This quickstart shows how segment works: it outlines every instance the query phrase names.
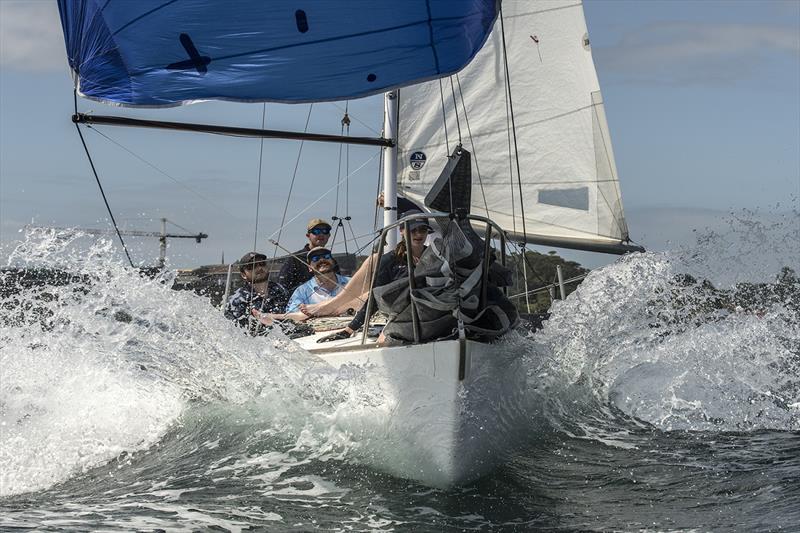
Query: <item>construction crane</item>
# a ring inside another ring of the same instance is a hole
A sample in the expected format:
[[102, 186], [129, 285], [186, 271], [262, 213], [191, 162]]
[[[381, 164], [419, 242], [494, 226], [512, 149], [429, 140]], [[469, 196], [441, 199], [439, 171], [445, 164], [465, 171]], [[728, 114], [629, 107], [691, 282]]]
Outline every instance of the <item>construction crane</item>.
[[[154, 232], [135, 230], [120, 230], [120, 233], [125, 236], [142, 237], [159, 237], [160, 245], [157, 267], [163, 269], [165, 265], [167, 242], [167, 238], [194, 238], [199, 245], [203, 239], [208, 238], [208, 234], [205, 233], [189, 234], [167, 233], [166, 229], [167, 219], [161, 218], [161, 232]], [[116, 235], [116, 231], [108, 229], [71, 228], [48, 226], [29, 225], [24, 228], [50, 229], [54, 230], [79, 232], [91, 235]]]

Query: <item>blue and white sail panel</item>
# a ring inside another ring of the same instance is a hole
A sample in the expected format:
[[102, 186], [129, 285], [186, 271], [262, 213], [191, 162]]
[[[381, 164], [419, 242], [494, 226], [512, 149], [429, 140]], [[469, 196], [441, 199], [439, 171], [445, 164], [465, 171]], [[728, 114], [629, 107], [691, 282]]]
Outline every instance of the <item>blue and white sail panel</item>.
[[299, 102], [351, 99], [459, 71], [479, 51], [491, 29], [498, 10], [498, 0], [236, 0], [58, 0], [69, 63], [74, 72], [81, 96], [116, 104], [132, 106], [172, 106], [198, 100], [266, 101]]

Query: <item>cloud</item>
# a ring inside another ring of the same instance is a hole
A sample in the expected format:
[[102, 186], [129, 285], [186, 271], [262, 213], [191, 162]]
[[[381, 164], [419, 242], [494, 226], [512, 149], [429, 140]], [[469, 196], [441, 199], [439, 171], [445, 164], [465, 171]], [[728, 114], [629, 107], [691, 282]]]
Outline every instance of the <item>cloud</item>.
[[66, 59], [57, 6], [53, 0], [30, 0], [24, 1], [0, 0], [0, 67], [32, 71], [55, 70], [62, 70], [66, 68]]
[[602, 71], [618, 75], [628, 81], [661, 84], [673, 84], [714, 85], [752, 79], [770, 65], [785, 58], [792, 58], [796, 63], [800, 50], [800, 33], [795, 26], [760, 24], [713, 24], [690, 22], [669, 22], [652, 24], [625, 35], [616, 46], [594, 48], [594, 52]]

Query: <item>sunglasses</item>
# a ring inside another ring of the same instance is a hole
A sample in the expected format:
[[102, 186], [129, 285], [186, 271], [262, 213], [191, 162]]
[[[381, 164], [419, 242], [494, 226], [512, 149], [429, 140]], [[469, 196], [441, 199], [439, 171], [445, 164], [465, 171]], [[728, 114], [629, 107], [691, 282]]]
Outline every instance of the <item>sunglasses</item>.
[[311, 263], [316, 262], [322, 259], [326, 259], [331, 260], [333, 256], [332, 255], [331, 253], [324, 253], [326, 254], [313, 255], [309, 257]]
[[329, 235], [331, 230], [328, 228], [312, 228], [309, 232], [310, 234], [317, 235]]

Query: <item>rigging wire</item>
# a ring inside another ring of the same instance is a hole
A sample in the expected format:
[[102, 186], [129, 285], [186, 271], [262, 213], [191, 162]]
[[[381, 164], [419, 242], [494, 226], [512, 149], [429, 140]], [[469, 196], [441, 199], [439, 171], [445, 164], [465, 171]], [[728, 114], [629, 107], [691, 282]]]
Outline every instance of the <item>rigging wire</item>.
[[[335, 208], [335, 212], [330, 219], [337, 224], [330, 242], [330, 248], [334, 246], [340, 227], [344, 237], [345, 253], [348, 253], [346, 233], [347, 229], [343, 221], [349, 222], [351, 218], [349, 214], [349, 179], [345, 183], [345, 217], [339, 217], [339, 196], [341, 188], [342, 152], [344, 148], [346, 154], [345, 161], [345, 169], [346, 175], [349, 175], [349, 144], [341, 142], [339, 148], [339, 152], [337, 168], [337, 188]], [[350, 133], [350, 120], [348, 112], [349, 108], [349, 100], [346, 104], [343, 118], [341, 120], [341, 137], [349, 137]], [[352, 234], [352, 225], [350, 228]]]
[[[527, 254], [527, 236], [523, 196], [519, 155], [518, 145], [516, 133], [515, 118], [513, 107], [513, 98], [511, 92], [511, 84], [506, 41], [502, 8], [502, 3], [499, 10], [504, 69], [505, 73], [507, 100], [507, 115], [510, 116], [511, 126], [511, 134], [513, 138], [514, 154], [514, 160], [516, 164], [517, 178], [517, 182], [519, 194], [521, 219], [523, 235], [523, 240], [520, 247], [523, 251], [523, 265], [526, 289], [527, 291], [527, 267], [540, 279], [541, 278], [530, 263]], [[530, 305], [527, 295], [526, 296], [526, 306]]]
[[[332, 218], [335, 220], [338, 219], [338, 215], [340, 199], [341, 179], [341, 172], [342, 154], [344, 142], [339, 143], [338, 160], [337, 170], [336, 185], [336, 193], [334, 214]], [[342, 123], [341, 130], [342, 137], [344, 134], [344, 123]]]
[[[263, 166], [264, 138], [260, 138], [259, 158], [255, 216], [254, 222], [253, 251], [257, 251], [258, 241], [258, 227], [261, 197], [262, 173]], [[270, 294], [271, 269], [268, 269], [266, 283], [267, 283], [259, 311], [265, 313], [269, 294]], [[255, 324], [255, 333], [259, 335], [266, 326], [259, 321], [253, 316], [248, 316], [248, 324]], [[266, 108], [266, 102], [263, 102], [261, 128], [265, 130]], [[255, 290], [251, 290], [248, 305], [252, 308], [252, 303], [255, 297]]]
[[[375, 198], [376, 198], [374, 214], [373, 221], [373, 231], [377, 230], [378, 222], [379, 204], [377, 200], [380, 196], [381, 192], [381, 188], [383, 181], [383, 174], [384, 150], [380, 149], [378, 172], [377, 188]], [[385, 133], [382, 131], [381, 136]], [[384, 118], [385, 116], [385, 110], [384, 112]]]
[[165, 219], [167, 223], [168, 223], [188, 233], [194, 233], [194, 231], [184, 227], [170, 220], [166, 219]]
[[[298, 170], [300, 160], [305, 141], [301, 141], [296, 160], [295, 166], [290, 185], [279, 229], [270, 236], [271, 239], [277, 232], [277, 237], [276, 241], [280, 243], [282, 232], [285, 227], [285, 223], [289, 205]], [[314, 104], [311, 102], [309, 109], [304, 129], [304, 133], [307, 131]], [[278, 246], [279, 245], [275, 244], [273, 255], [273, 259], [277, 256]], [[298, 216], [304, 212], [304, 211], [297, 215]]]
[[[504, 79], [504, 95], [505, 101], [506, 123], [508, 157], [509, 171], [509, 181], [511, 201], [512, 219], [512, 230], [516, 234], [516, 200], [514, 186], [514, 168], [513, 163], [511, 134], [512, 134], [511, 120], [509, 108], [509, 91], [508, 86], [511, 84], [506, 71]], [[526, 291], [528, 283], [527, 270], [524, 259], [521, 265], [524, 287]], [[526, 309], [530, 310], [530, 302], [526, 298]], [[514, 250], [513, 246], [509, 242], [512, 252], [512, 256]], [[520, 252], [518, 247], [516, 253]], [[523, 251], [521, 255], [526, 255]], [[500, 15], [502, 20], [502, 11]]]
[[[287, 221], [285, 219], [285, 212], [284, 215], [284, 219], [279, 229], [273, 232], [269, 237], [271, 240], [277, 233], [279, 238], [283, 229], [295, 220], [304, 214], [321, 201], [337, 187], [334, 185], [320, 195], [317, 199], [301, 210], [297, 214]], [[348, 179], [353, 176], [375, 159], [377, 155], [370, 158], [352, 172], [350, 176], [346, 176], [344, 179]]]
[[[258, 226], [261, 196], [262, 174], [262, 169], [264, 146], [264, 138], [261, 138], [260, 143], [258, 174], [258, 181], [256, 199], [256, 205], [254, 226], [253, 247], [254, 252], [257, 248], [258, 238]], [[265, 129], [266, 106], [266, 102], [263, 102], [261, 128]]]
[[[82, 144], [89, 162], [95, 179], [100, 191], [108, 213], [125, 254], [131, 267], [135, 268], [127, 247], [125, 243], [111, 209], [89, 150], [79, 125], [75, 122], [76, 129], [79, 135]], [[74, 100], [75, 112], [77, 115], [77, 90], [75, 87], [74, 92]]]
[[524, 243], [527, 239], [523, 197], [519, 156], [514, 113], [513, 108], [513, 100], [511, 92], [511, 83], [509, 69], [502, 11], [502, 3], [500, 9], [501, 34], [503, 49], [503, 58], [506, 82], [507, 84], [507, 98], [508, 106], [511, 122], [511, 133], [513, 138], [514, 150], [514, 157], [516, 165], [518, 187], [519, 193], [521, 218]]
[[446, 151], [446, 155], [449, 157], [450, 150], [449, 145], [449, 139], [447, 125], [445, 105], [441, 78], [439, 78], [440, 97], [441, 101], [442, 109], [443, 127], [445, 136]]
[[175, 178], [155, 165], [126, 147], [92, 125], [85, 126], [91, 131], [99, 135], [128, 153], [143, 163], [162, 175], [206, 202], [213, 207], [223, 212], [232, 218], [236, 216], [212, 200], [204, 196], [181, 181]]
[[[349, 201], [350, 197], [349, 190], [349, 179], [345, 183], [346, 190], [345, 195], [345, 219], [351, 235], [355, 235], [351, 220], [352, 220], [349, 210]], [[350, 144], [348, 143], [345, 148], [346, 155], [345, 158], [345, 172], [348, 177], [350, 173], [349, 169], [350, 155]], [[346, 136], [350, 137], [350, 118], [348, 112], [348, 108], [346, 107], [344, 116], [342, 120], [346, 125]], [[345, 251], [347, 254], [347, 239], [345, 239]], [[359, 246], [357, 240], [355, 240], [357, 248]]]
[[452, 95], [455, 114], [457, 128], [459, 141], [459, 145], [463, 144], [462, 143], [462, 136], [459, 116], [457, 103], [452, 76], [450, 76], [449, 79], [451, 87], [451, 91]]
[[[382, 133], [375, 129], [364, 121], [360, 120], [357, 116], [354, 115], [350, 117], [353, 121], [354, 120], [360, 124], [371, 132], [382, 137]], [[331, 102], [331, 104], [338, 108], [341, 112], [346, 110], [339, 104], [335, 102]]]
[[485, 208], [487, 219], [489, 216], [489, 212], [487, 200], [479, 169], [478, 160], [472, 135], [468, 119], [468, 115], [458, 73], [456, 75], [456, 81], [459, 89], [459, 93], [464, 114], [467, 133], [470, 143], [475, 164], [475, 167]]
[[[350, 221], [349, 204], [349, 179], [346, 183], [345, 200], [345, 210], [346, 220]], [[345, 113], [342, 121], [346, 126], [346, 136], [350, 137], [350, 119], [348, 113], [349, 101], [346, 105]], [[348, 143], [345, 147], [346, 156], [345, 157], [345, 171], [346, 175], [349, 175], [349, 166], [350, 144]]]
[[[441, 78], [439, 78], [440, 97], [445, 138], [446, 150], [446, 158], [450, 160], [450, 151], [447, 124], [446, 108], [442, 84]], [[453, 195], [452, 186], [452, 176], [448, 176], [448, 189], [451, 215], [454, 211]], [[460, 145], [460, 126], [459, 128], [459, 147]]]

